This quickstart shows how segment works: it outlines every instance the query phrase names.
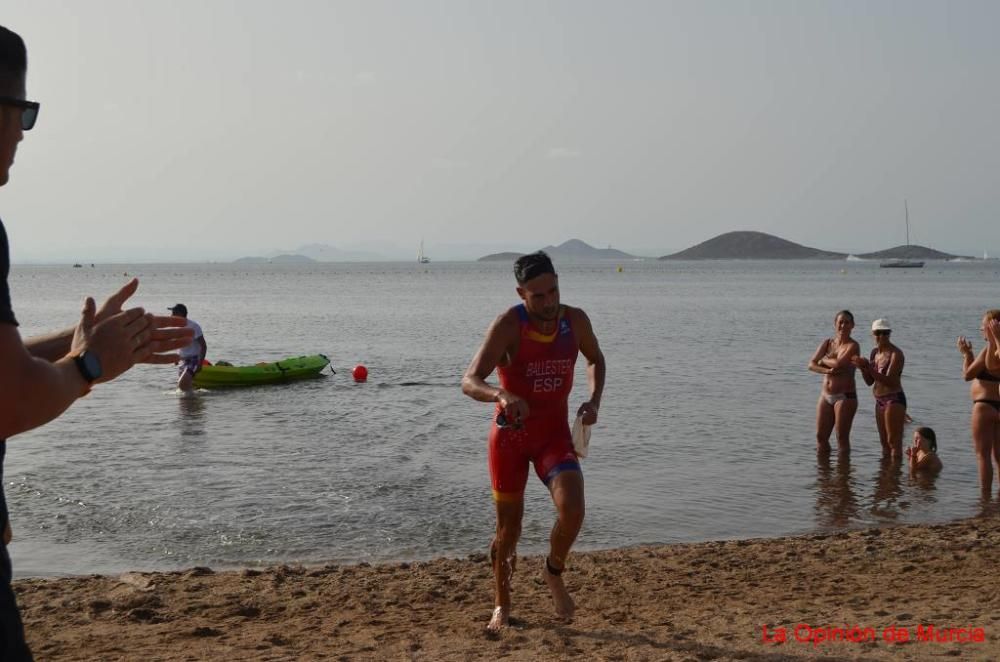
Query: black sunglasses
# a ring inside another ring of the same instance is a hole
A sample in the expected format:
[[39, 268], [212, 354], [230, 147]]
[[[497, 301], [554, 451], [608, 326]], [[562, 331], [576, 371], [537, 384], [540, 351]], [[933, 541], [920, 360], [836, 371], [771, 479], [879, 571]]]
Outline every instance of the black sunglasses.
[[876, 330], [872, 333], [876, 336], [888, 335], [892, 334], [890, 330]]
[[36, 121], [41, 103], [12, 97], [0, 96], [0, 103], [22, 109], [21, 120], [21, 126], [22, 130], [27, 131], [32, 129]]

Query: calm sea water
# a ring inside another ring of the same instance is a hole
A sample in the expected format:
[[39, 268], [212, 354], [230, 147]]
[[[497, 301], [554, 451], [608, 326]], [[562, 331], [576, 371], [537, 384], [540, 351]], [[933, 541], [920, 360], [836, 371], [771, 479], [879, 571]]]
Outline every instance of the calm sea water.
[[[295, 562], [419, 559], [484, 551], [494, 525], [484, 444], [492, 408], [460, 394], [460, 377], [494, 316], [517, 300], [508, 264], [438, 263], [434, 264], [319, 264], [307, 266], [145, 265], [88, 268], [15, 266], [10, 277], [14, 303], [25, 336], [72, 324], [85, 293], [102, 298], [134, 274], [142, 281], [135, 302], [157, 311], [182, 301], [205, 330], [211, 359], [248, 363], [325, 352], [338, 373], [286, 386], [207, 392], [185, 399], [173, 393], [174, 367], [140, 366], [116, 382], [98, 388], [55, 422], [9, 441], [5, 482], [16, 540], [11, 548], [17, 575], [46, 575]], [[587, 309], [609, 363], [602, 413], [584, 467], [589, 512], [577, 548], [594, 549], [636, 544], [768, 536], [903, 522], [940, 522], [981, 512], [968, 424], [970, 403], [954, 338], [967, 334], [980, 348], [979, 318], [994, 301], [1000, 268], [996, 263], [931, 264], [922, 270], [881, 270], [871, 262], [729, 262], [647, 263], [559, 265], [564, 302]], [[814, 410], [821, 379], [804, 368], [819, 342], [832, 333], [833, 314], [843, 307], [855, 312], [863, 353], [872, 347], [864, 326], [876, 317], [889, 317], [907, 360], [904, 383], [915, 423], [935, 426], [945, 470], [934, 482], [915, 482], [904, 471], [881, 465], [870, 397], [859, 378], [860, 403], [850, 462], [818, 463], [814, 448]], [[544, 487], [531, 477], [521, 553], [544, 550], [554, 515]], [[369, 382], [355, 385], [348, 372], [358, 362], [370, 368]], [[571, 409], [587, 394], [581, 360]]]

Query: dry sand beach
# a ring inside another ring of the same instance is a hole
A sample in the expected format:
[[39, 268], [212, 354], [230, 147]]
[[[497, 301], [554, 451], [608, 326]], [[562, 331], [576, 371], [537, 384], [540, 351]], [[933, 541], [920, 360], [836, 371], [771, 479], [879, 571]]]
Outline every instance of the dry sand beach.
[[[483, 630], [491, 612], [490, 573], [484, 556], [375, 566], [278, 567], [220, 572], [199, 568], [178, 572], [22, 580], [15, 583], [31, 644], [38, 660], [310, 660], [314, 659], [463, 660], [783, 660], [805, 658], [846, 659], [1000, 659], [1000, 519], [993, 517], [935, 526], [912, 526], [795, 537], [632, 548], [575, 555], [565, 578], [579, 605], [575, 621], [562, 624], [552, 615], [538, 557], [520, 558], [515, 578], [514, 625], [496, 638]], [[809, 641], [836, 636], [862, 641]], [[922, 641], [932, 624], [935, 641]]]

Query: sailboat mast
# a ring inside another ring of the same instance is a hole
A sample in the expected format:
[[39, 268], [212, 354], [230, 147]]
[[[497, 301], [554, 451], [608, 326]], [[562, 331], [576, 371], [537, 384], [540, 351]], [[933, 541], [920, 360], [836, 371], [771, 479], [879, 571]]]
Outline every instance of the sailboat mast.
[[906, 199], [904, 199], [905, 220], [906, 226], [906, 245], [909, 246], [909, 234], [908, 211], [908, 207]]

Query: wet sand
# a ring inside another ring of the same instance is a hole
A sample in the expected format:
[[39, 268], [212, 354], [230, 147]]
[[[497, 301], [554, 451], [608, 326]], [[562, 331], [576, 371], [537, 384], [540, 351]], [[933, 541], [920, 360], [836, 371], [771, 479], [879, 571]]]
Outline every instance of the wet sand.
[[[804, 658], [841, 659], [1000, 659], [1000, 519], [990, 517], [936, 526], [911, 526], [798, 537], [631, 548], [574, 555], [564, 577], [579, 606], [574, 622], [562, 623], [553, 615], [539, 557], [520, 558], [514, 581], [513, 625], [497, 637], [483, 631], [491, 612], [491, 577], [485, 556], [374, 566], [277, 567], [220, 572], [199, 568], [178, 572], [22, 580], [15, 583], [31, 644], [38, 660], [497, 660], [784, 660]], [[919, 640], [931, 624], [937, 631], [960, 627], [944, 642]], [[809, 641], [840, 636], [848, 641]]]

